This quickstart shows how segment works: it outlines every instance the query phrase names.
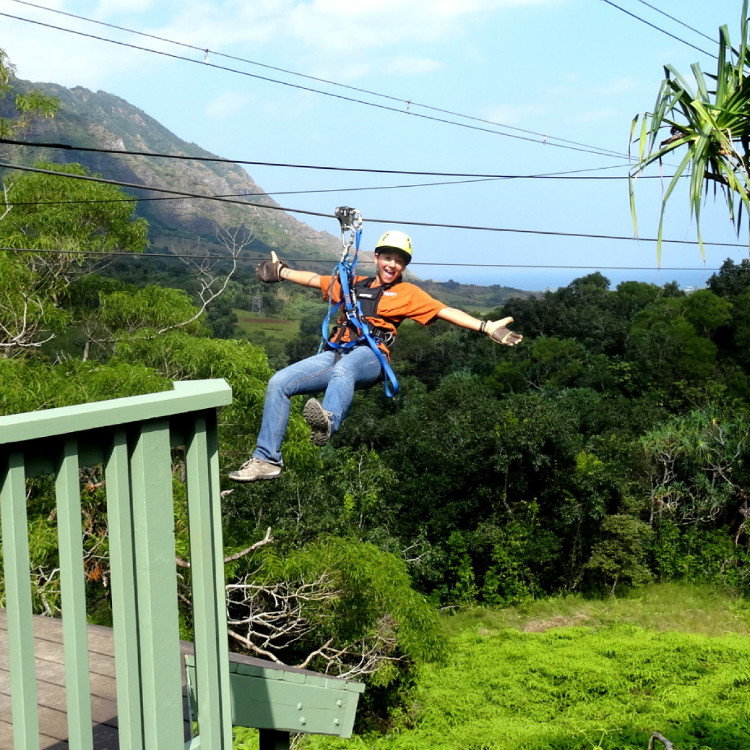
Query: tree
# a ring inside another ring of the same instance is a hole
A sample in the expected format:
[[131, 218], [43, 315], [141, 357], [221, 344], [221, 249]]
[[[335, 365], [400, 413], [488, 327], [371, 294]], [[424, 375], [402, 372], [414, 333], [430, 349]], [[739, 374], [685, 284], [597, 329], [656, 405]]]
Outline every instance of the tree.
[[403, 561], [371, 544], [335, 537], [326, 537], [280, 556], [268, 545], [258, 554], [228, 565], [229, 584], [227, 588], [230, 638], [251, 653], [279, 662], [291, 663], [349, 679], [370, 676], [373, 685], [386, 687], [393, 684], [416, 663], [439, 659], [443, 645], [436, 612], [413, 590]]
[[707, 409], [694, 411], [685, 416], [677, 417], [649, 431], [641, 441], [648, 461], [651, 487], [652, 517], [665, 515], [679, 525], [709, 525], [720, 520], [734, 524], [736, 529], [743, 528], [748, 509], [746, 487], [747, 476], [744, 468], [750, 436], [750, 427], [744, 414], [726, 416]]
[[0, 414], [7, 415], [108, 399], [136, 395], [171, 389], [171, 381], [159, 375], [153, 370], [139, 363], [117, 362], [103, 363], [88, 363], [72, 358], [67, 359], [53, 367], [41, 359], [0, 358]]
[[[146, 328], [152, 331], [154, 335], [164, 333], [169, 330], [185, 326], [186, 322], [195, 323], [198, 316], [198, 311], [191, 301], [187, 293], [181, 290], [149, 285], [143, 289], [112, 292], [102, 297], [97, 317], [112, 331], [120, 334], [135, 333]], [[194, 325], [187, 329], [197, 333], [202, 330], [202, 326]]]
[[733, 316], [731, 329], [732, 333], [731, 343], [734, 357], [743, 367], [750, 369], [750, 289], [736, 298], [733, 308]]
[[206, 310], [206, 323], [212, 331], [213, 335], [219, 338], [233, 338], [239, 321], [237, 316], [230, 301], [223, 297], [219, 299]]
[[0, 117], [0, 137], [10, 138], [26, 129], [36, 117], [49, 118], [54, 117], [59, 107], [59, 100], [55, 97], [44, 94], [37, 90], [32, 90], [25, 94], [15, 92], [11, 83], [16, 69], [9, 59], [4, 50], [0, 49], [0, 101], [9, 95], [13, 95], [13, 117]]
[[[698, 64], [693, 64], [694, 88], [672, 65], [664, 66], [665, 74], [653, 111], [641, 115], [638, 162], [631, 173], [630, 188], [632, 217], [637, 232], [634, 192], [636, 179], [646, 167], [685, 146], [686, 150], [663, 196], [659, 223], [657, 253], [660, 257], [665, 208], [676, 187], [685, 177], [689, 175], [689, 205], [696, 222], [697, 237], [703, 253], [700, 225], [701, 202], [711, 187], [724, 194], [730, 218], [739, 233], [743, 208], [750, 211], [750, 78], [746, 74], [748, 63], [748, 0], [743, 0], [740, 46], [733, 49], [726, 25], [720, 28], [717, 70], [715, 76], [705, 76]], [[636, 131], [639, 115], [633, 121], [631, 136]]]
[[123, 192], [117, 187], [69, 177], [65, 175], [88, 176], [88, 170], [78, 165], [43, 164], [42, 171], [10, 178], [5, 184], [5, 213], [0, 225], [0, 244], [6, 249], [0, 252], [0, 263], [4, 272], [0, 277], [0, 352], [7, 357], [38, 348], [58, 334], [71, 319], [65, 308], [71, 286], [114, 252], [142, 253], [147, 245], [147, 225], [144, 219], [134, 219], [134, 204], [122, 200]]
[[[717, 354], [717, 346], [707, 338], [700, 335], [687, 313], [685, 299], [663, 298], [641, 311], [635, 318], [629, 332], [628, 358], [636, 363], [652, 387], [672, 387], [677, 381], [684, 380], [696, 382], [709, 378], [713, 371]], [[708, 321], [713, 324], [725, 320], [723, 309]], [[718, 300], [712, 293], [705, 292]]]
[[717, 331], [730, 323], [732, 316], [732, 303], [708, 290], [709, 289], [697, 290], [684, 298], [683, 303], [686, 317], [699, 334], [708, 338], [713, 336]]
[[180, 321], [175, 321], [157, 332], [161, 333], [179, 327], [189, 326], [203, 316], [211, 304], [223, 295], [227, 289], [231, 280], [237, 269], [237, 261], [242, 251], [252, 243], [255, 238], [253, 232], [242, 225], [234, 227], [221, 226], [217, 231], [217, 240], [224, 246], [228, 253], [229, 269], [226, 275], [217, 271], [220, 262], [211, 258], [197, 258], [193, 256], [198, 253], [180, 255], [182, 262], [198, 282], [199, 287], [196, 294], [198, 302], [198, 309], [191, 315]]
[[653, 284], [636, 281], [624, 281], [617, 286], [612, 305], [614, 311], [621, 319], [630, 320], [638, 312], [661, 296], [665, 296], [661, 288]]
[[504, 307], [504, 313], [513, 317], [516, 325], [526, 335], [547, 336], [562, 339], [575, 339], [590, 351], [610, 355], [621, 353], [627, 331], [627, 320], [616, 307], [619, 293], [609, 291], [610, 280], [597, 272], [573, 280], [569, 285], [552, 292], [547, 292], [542, 299], [527, 300], [511, 299]]
[[731, 301], [750, 288], [750, 259], [743, 259], [738, 265], [731, 259], [725, 259], [718, 273], [714, 273], [709, 279], [707, 283], [708, 288], [716, 294]]
[[600, 539], [594, 544], [591, 555], [584, 568], [608, 584], [610, 588], [610, 595], [614, 596], [619, 584], [626, 582], [634, 586], [644, 585], [653, 579], [646, 563], [647, 543], [652, 534], [650, 527], [642, 521], [629, 515], [612, 515], [603, 518]]

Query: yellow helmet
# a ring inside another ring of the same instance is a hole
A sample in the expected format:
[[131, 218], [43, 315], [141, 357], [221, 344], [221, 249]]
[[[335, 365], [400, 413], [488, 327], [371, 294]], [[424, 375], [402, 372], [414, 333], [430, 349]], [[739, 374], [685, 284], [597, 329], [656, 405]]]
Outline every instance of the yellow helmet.
[[376, 254], [381, 251], [397, 251], [402, 257], [407, 265], [412, 259], [412, 243], [410, 237], [401, 231], [395, 230], [391, 230], [383, 234], [376, 245], [375, 250]]

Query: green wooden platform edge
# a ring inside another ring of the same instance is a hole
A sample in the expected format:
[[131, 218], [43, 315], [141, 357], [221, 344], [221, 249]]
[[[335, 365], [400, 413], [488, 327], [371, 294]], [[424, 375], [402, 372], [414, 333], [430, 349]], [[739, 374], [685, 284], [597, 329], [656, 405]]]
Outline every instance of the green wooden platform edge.
[[0, 417], [0, 445], [65, 435], [72, 433], [173, 416], [185, 413], [227, 405], [232, 401], [232, 389], [222, 378], [209, 380], [177, 381], [173, 383], [173, 390], [82, 404]]
[[[230, 685], [233, 725], [293, 733], [297, 732], [330, 735], [348, 738], [352, 733], [359, 696], [365, 689], [364, 683], [274, 664], [262, 665], [230, 660]], [[199, 721], [200, 717], [195, 698], [195, 663], [193, 655], [187, 654], [185, 658], [189, 697], [193, 717]]]

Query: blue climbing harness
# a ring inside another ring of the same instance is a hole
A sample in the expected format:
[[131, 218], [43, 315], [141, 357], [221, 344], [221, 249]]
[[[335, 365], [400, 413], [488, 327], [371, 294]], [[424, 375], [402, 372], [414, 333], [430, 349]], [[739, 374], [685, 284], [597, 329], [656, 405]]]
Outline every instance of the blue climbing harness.
[[[386, 356], [378, 345], [382, 338], [367, 322], [357, 297], [355, 285], [355, 271], [362, 230], [362, 219], [358, 210], [347, 207], [338, 207], [335, 214], [340, 223], [343, 247], [341, 259], [333, 270], [329, 296], [328, 311], [322, 325], [322, 339], [319, 351], [329, 348], [341, 353], [359, 345], [367, 344], [376, 355], [380, 363], [383, 375], [386, 396], [393, 397], [398, 393], [399, 387], [398, 382]], [[331, 325], [335, 316], [341, 310], [343, 314], [343, 326], [349, 329], [352, 334], [349, 341], [339, 341], [337, 335], [331, 335]], [[333, 303], [333, 290], [337, 279], [341, 290], [341, 301]]]

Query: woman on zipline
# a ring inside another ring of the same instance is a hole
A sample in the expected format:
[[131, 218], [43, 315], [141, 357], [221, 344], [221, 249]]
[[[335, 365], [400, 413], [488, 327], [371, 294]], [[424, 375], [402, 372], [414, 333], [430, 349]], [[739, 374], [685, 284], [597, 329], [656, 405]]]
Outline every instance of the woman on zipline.
[[[274, 374], [268, 383], [261, 427], [252, 457], [229, 477], [232, 481], [245, 482], [278, 477], [282, 467], [281, 444], [289, 419], [291, 395], [324, 393], [322, 403], [315, 398], [308, 399], [302, 413], [311, 430], [311, 442], [322, 447], [340, 426], [350, 407], [355, 389], [369, 387], [385, 374], [393, 378], [389, 365], [389, 351], [400, 323], [408, 318], [427, 326], [437, 319], [486, 334], [496, 342], [510, 346], [518, 344], [523, 337], [507, 329], [512, 317], [496, 321], [484, 321], [437, 301], [414, 284], [401, 280], [404, 270], [412, 258], [412, 242], [404, 232], [392, 230], [382, 235], [375, 248], [376, 275], [370, 278], [359, 276], [354, 278], [353, 289], [358, 305], [356, 320], [345, 316], [320, 353], [290, 365]], [[334, 276], [323, 276], [314, 272], [291, 269], [272, 252], [271, 260], [262, 262], [257, 267], [258, 278], [266, 284], [286, 280], [303, 286], [321, 289], [324, 300], [339, 303], [342, 297], [342, 283]]]

